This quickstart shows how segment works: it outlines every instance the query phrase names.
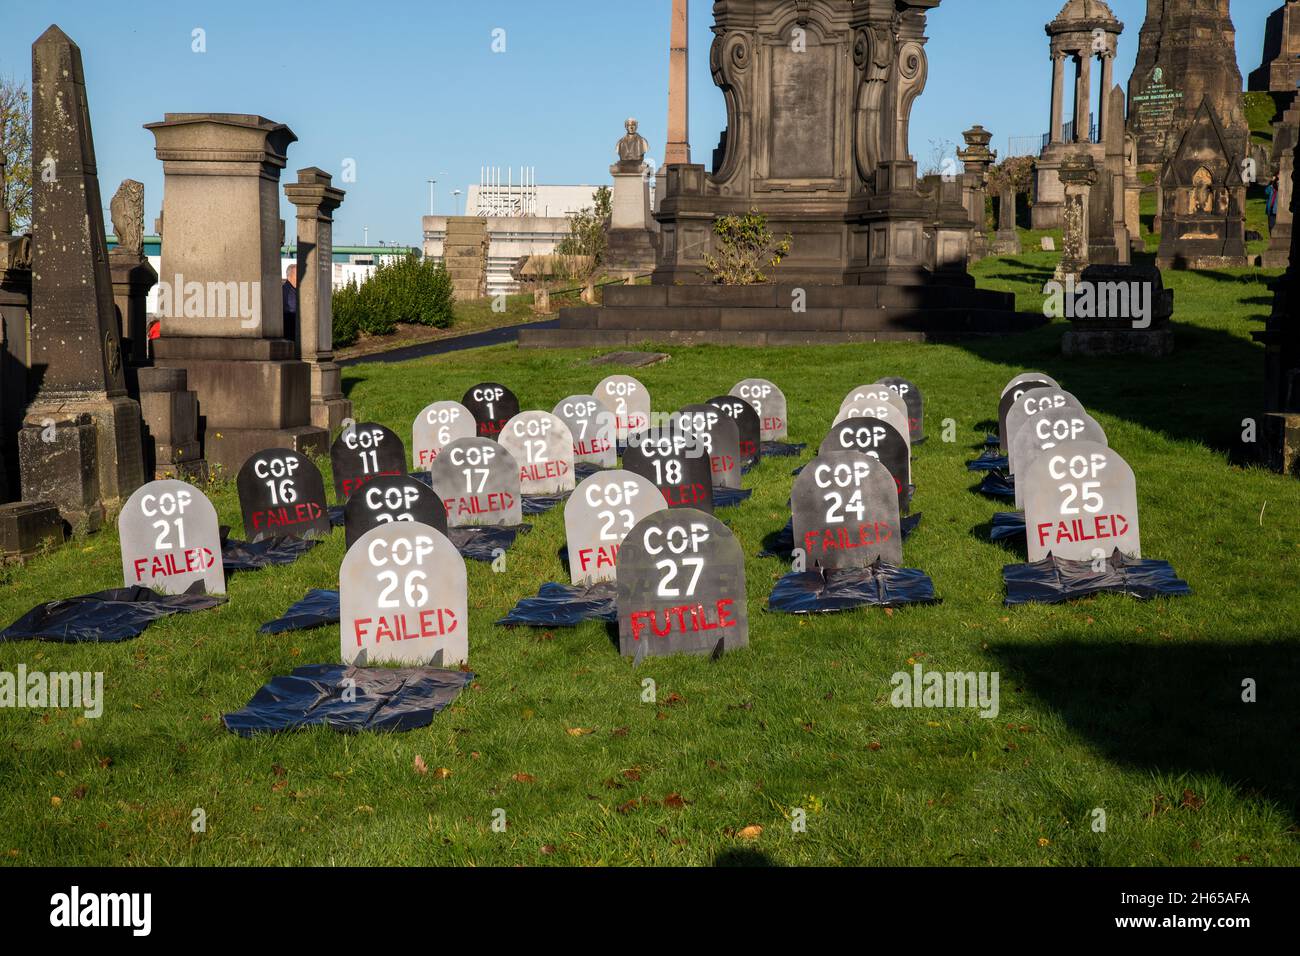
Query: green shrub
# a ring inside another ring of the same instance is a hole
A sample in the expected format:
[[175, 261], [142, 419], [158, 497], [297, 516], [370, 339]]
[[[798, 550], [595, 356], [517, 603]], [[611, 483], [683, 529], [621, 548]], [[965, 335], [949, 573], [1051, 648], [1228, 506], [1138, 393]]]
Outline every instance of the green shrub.
[[454, 299], [450, 277], [443, 264], [425, 260], [412, 253], [407, 256], [380, 265], [367, 282], [347, 286], [335, 292], [333, 298], [334, 344], [337, 348], [355, 342], [361, 332], [371, 335], [385, 335], [393, 333], [399, 324], [414, 324], [445, 328], [452, 324]]
[[728, 215], [715, 219], [713, 226], [718, 254], [705, 253], [704, 262], [714, 282], [727, 285], [744, 285], [765, 283], [769, 280], [763, 268], [776, 268], [789, 253], [792, 246], [792, 237], [788, 234], [778, 241], [769, 228], [766, 215], [752, 208], [745, 216]]

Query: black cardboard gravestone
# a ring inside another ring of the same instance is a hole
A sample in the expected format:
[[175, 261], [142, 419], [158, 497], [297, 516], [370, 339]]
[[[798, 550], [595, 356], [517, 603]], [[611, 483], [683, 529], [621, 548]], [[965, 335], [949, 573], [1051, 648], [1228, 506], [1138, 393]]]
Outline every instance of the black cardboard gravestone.
[[439, 401], [430, 404], [417, 415], [412, 426], [412, 466], [414, 471], [427, 471], [443, 447], [460, 438], [477, 436], [477, 423], [470, 411], [458, 401]]
[[[1018, 472], [1024, 473], [1039, 455], [1066, 441], [1089, 441], [1108, 446], [1108, 439], [1100, 425], [1090, 416], [1071, 407], [1060, 410], [1045, 412], [1026, 422], [1013, 436], [1008, 460]], [[1023, 508], [1025, 481], [1017, 481], [1015, 485], [1015, 503], [1018, 508]]]
[[422, 482], [407, 475], [379, 476], [353, 494], [347, 501], [344, 512], [345, 543], [348, 548], [372, 528], [396, 521], [414, 522], [428, 525], [445, 534], [447, 530], [446, 510], [438, 496]]
[[1027, 392], [1039, 389], [1050, 389], [1059, 388], [1054, 383], [1040, 379], [1029, 379], [1011, 385], [1003, 394], [999, 402], [998, 414], [999, 432], [999, 448], [1005, 454], [1009, 449], [1009, 443], [1012, 436], [1007, 434], [1007, 416], [1013, 404], [1017, 401]]
[[911, 444], [915, 445], [925, 440], [924, 427], [924, 397], [922, 391], [912, 381], [896, 376], [890, 376], [879, 379], [878, 383], [886, 386], [903, 400], [906, 405]]
[[1016, 399], [1009, 407], [1005, 421], [1007, 440], [1008, 474], [1014, 474], [1016, 463], [1010, 456], [1010, 450], [1017, 434], [1025, 425], [1036, 417], [1049, 412], [1070, 410], [1080, 415], [1086, 415], [1086, 411], [1080, 401], [1072, 394], [1056, 387], [1029, 390]]
[[888, 470], [895, 484], [898, 497], [900, 514], [908, 511], [908, 450], [906, 442], [897, 428], [885, 420], [871, 417], [848, 418], [834, 425], [819, 447], [819, 455], [835, 451], [852, 451], [864, 453], [882, 462]]
[[1027, 468], [1019, 481], [1023, 480], [1028, 560], [1032, 563], [1051, 555], [1068, 560], [1090, 561], [1108, 557], [1117, 549], [1135, 559], [1141, 556], [1135, 477], [1129, 465], [1113, 450], [1096, 442], [1066, 441], [1039, 455]]
[[651, 396], [645, 385], [631, 375], [615, 374], [604, 378], [591, 393], [615, 413], [617, 442], [627, 444], [629, 435], [650, 426]]
[[1036, 371], [1026, 371], [1013, 376], [1007, 383], [1000, 392], [1000, 398], [1013, 388], [1027, 382], [1036, 381], [1045, 382], [1054, 387], [1059, 387], [1059, 383], [1054, 378], [1044, 373]]
[[512, 417], [503, 428], [498, 437], [499, 443], [514, 457], [520, 468], [521, 493], [525, 495], [552, 496], [565, 494], [575, 488], [573, 437], [566, 424], [550, 412], [530, 409]]
[[792, 508], [795, 547], [803, 548], [808, 568], [818, 565], [828, 569], [867, 567], [877, 560], [896, 566], [902, 566], [902, 536], [897, 488], [893, 477], [879, 460], [861, 452], [829, 451], [820, 454], [803, 468], [793, 485]]
[[788, 406], [786, 398], [780, 388], [770, 381], [759, 378], [749, 378], [737, 383], [731, 390], [730, 395], [745, 400], [755, 409], [760, 421], [760, 437], [762, 441], [777, 441], [788, 437]]
[[382, 475], [403, 475], [407, 473], [405, 449], [401, 439], [387, 427], [373, 422], [351, 424], [343, 428], [331, 447], [330, 454], [336, 501], [345, 504], [351, 494], [371, 480]]
[[740, 489], [741, 485], [742, 456], [740, 446], [739, 429], [735, 421], [725, 410], [714, 405], [702, 404], [692, 404], [684, 407], [674, 415], [674, 422], [679, 430], [697, 436], [703, 444], [709, 460], [712, 482], [715, 487]]
[[620, 546], [633, 527], [644, 518], [667, 507], [663, 495], [655, 485], [644, 477], [622, 469], [612, 469], [592, 475], [579, 484], [565, 506], [564, 514], [571, 583], [577, 585], [616, 580], [616, 562]]
[[434, 462], [430, 471], [432, 488], [444, 504], [448, 526], [452, 528], [477, 525], [517, 526], [522, 523], [521, 494], [518, 466], [513, 456], [495, 441], [478, 437], [459, 439], [448, 445]]
[[617, 464], [617, 423], [614, 413], [604, 402], [593, 395], [570, 395], [555, 406], [553, 414], [566, 424], [573, 436], [573, 451], [575, 464], [588, 463], [601, 468], [614, 468]]
[[743, 551], [731, 531], [714, 517], [695, 509], [684, 508], [657, 512], [641, 520], [626, 537], [618, 553], [618, 620], [620, 652], [626, 656], [656, 656], [682, 653], [705, 654], [742, 647], [749, 642]]
[[150, 482], [137, 489], [126, 502], [118, 520], [125, 587], [143, 586], [167, 594], [184, 594], [198, 581], [207, 594], [224, 594], [226, 590], [219, 524], [215, 508], [200, 490], [181, 480], [168, 479]]
[[869, 417], [888, 422], [904, 439], [909, 451], [907, 482], [911, 481], [910, 468], [911, 436], [907, 407], [902, 398], [884, 384], [863, 385], [849, 393], [844, 400], [834, 420], [836, 424], [851, 418]]
[[342, 662], [352, 665], [364, 651], [364, 664], [391, 663], [449, 666], [468, 663], [468, 618], [465, 561], [444, 534], [427, 525], [405, 521], [381, 524], [363, 535], [345, 554], [340, 570], [340, 645]]
[[238, 473], [237, 485], [246, 538], [253, 543], [269, 537], [284, 536], [303, 538], [328, 536], [331, 526], [322, 475], [314, 464], [299, 453], [286, 449], [267, 449], [247, 460]]
[[460, 402], [470, 411], [477, 424], [477, 437], [496, 439], [501, 429], [509, 419], [518, 414], [520, 409], [518, 399], [512, 391], [499, 383], [485, 382], [474, 386], [467, 390]]
[[724, 395], [710, 399], [708, 403], [722, 410], [736, 422], [739, 432], [739, 446], [742, 464], [752, 466], [759, 462], [762, 452], [761, 422], [758, 413], [750, 402], [739, 397]]
[[670, 427], [641, 430], [631, 435], [623, 457], [624, 468], [649, 480], [658, 487], [670, 508], [696, 508], [711, 514], [714, 508], [711, 469], [704, 444], [693, 436]]

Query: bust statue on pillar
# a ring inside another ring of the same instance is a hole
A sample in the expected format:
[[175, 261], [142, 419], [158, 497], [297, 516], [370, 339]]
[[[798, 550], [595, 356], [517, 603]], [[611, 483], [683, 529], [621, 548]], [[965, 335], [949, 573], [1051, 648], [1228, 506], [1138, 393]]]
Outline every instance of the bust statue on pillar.
[[128, 179], [122, 182], [110, 203], [110, 212], [116, 243], [109, 253], [109, 261], [115, 309], [119, 322], [119, 329], [128, 366], [139, 366], [148, 363], [146, 298], [158, 279], [158, 275], [143, 253], [144, 186], [137, 181]]
[[638, 120], [630, 118], [624, 123], [626, 135], [618, 141], [616, 148], [618, 159], [609, 169], [614, 181], [611, 199], [611, 218], [608, 230], [604, 264], [607, 271], [643, 274], [651, 272], [655, 268], [656, 255], [649, 194], [648, 168], [644, 159], [649, 144], [638, 132]]

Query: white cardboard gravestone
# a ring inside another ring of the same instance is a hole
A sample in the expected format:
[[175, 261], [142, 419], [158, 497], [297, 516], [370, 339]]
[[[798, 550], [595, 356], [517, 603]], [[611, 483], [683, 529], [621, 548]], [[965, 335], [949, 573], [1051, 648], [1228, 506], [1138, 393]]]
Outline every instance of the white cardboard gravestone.
[[1028, 559], [1032, 564], [1052, 554], [1059, 558], [1088, 562], [1107, 557], [1117, 548], [1126, 555], [1140, 558], [1140, 540], [1135, 477], [1129, 465], [1113, 450], [1097, 442], [1066, 441], [1039, 455], [1027, 468], [1020, 480], [1025, 482], [1024, 495]]
[[1006, 419], [1008, 461], [1009, 474], [1014, 474], [1015, 461], [1010, 458], [1010, 449], [1017, 433], [1024, 425], [1035, 417], [1049, 412], [1071, 410], [1079, 414], [1087, 414], [1083, 404], [1072, 394], [1056, 387], [1041, 389], [1032, 389], [1024, 393], [1009, 407]]
[[1060, 387], [1056, 380], [1044, 373], [1036, 371], [1027, 371], [1018, 374], [1012, 377], [1003, 388], [1000, 393], [1000, 398], [1013, 388], [1025, 382], [1034, 381], [1040, 381], [1045, 382], [1054, 387]]
[[414, 522], [428, 525], [445, 534], [447, 527], [446, 509], [437, 495], [422, 482], [408, 475], [378, 477], [353, 494], [346, 503], [344, 511], [345, 544], [350, 548], [357, 540], [374, 527], [396, 521]]
[[914, 444], [924, 439], [924, 397], [921, 389], [912, 382], [898, 376], [890, 376], [879, 379], [877, 383], [886, 386], [903, 400], [906, 410], [910, 432], [910, 442]]
[[739, 431], [739, 447], [742, 464], [757, 464], [761, 457], [761, 422], [758, 412], [749, 401], [735, 396], [725, 395], [710, 399], [708, 403], [722, 410], [735, 421]]
[[465, 561], [445, 535], [432, 527], [416, 522], [393, 522], [377, 526], [361, 537], [346, 553], [340, 569], [340, 643], [342, 662], [351, 665], [364, 650], [366, 664], [387, 663], [451, 666], [468, 663], [468, 617]]
[[518, 414], [520, 409], [518, 399], [512, 391], [499, 383], [486, 382], [473, 386], [467, 390], [461, 401], [475, 419], [478, 437], [496, 440], [502, 428], [508, 420]]
[[1030, 379], [1016, 383], [1008, 388], [1003, 394], [999, 402], [998, 414], [999, 436], [999, 446], [1001, 451], [1005, 453], [1009, 450], [1009, 443], [1011, 438], [1007, 430], [1007, 417], [1013, 405], [1027, 393], [1031, 391], [1045, 389], [1056, 389], [1060, 387], [1046, 380]]
[[616, 579], [616, 561], [621, 544], [633, 527], [644, 518], [667, 507], [662, 494], [648, 479], [625, 470], [611, 469], [591, 476], [582, 481], [566, 503], [564, 515], [571, 583], [578, 585]]
[[760, 421], [760, 435], [762, 441], [777, 441], [788, 437], [788, 403], [783, 393], [773, 382], [760, 378], [747, 378], [736, 384], [730, 391], [731, 395], [748, 401], [758, 414]]
[[803, 549], [808, 567], [818, 564], [825, 568], [864, 568], [878, 559], [895, 566], [902, 565], [902, 538], [897, 490], [893, 477], [878, 459], [859, 452], [833, 451], [820, 454], [804, 467], [794, 483], [792, 495], [794, 546]]
[[507, 422], [498, 438], [499, 443], [514, 457], [520, 468], [521, 493], [527, 495], [549, 496], [562, 494], [573, 490], [575, 486], [574, 459], [574, 442], [572, 434], [563, 421], [551, 413], [538, 410], [530, 410], [519, 413]]
[[742, 461], [739, 429], [735, 421], [722, 409], [713, 405], [696, 404], [685, 406], [674, 415], [674, 424], [680, 430], [697, 436], [703, 444], [709, 460], [713, 486], [736, 489], [741, 488], [741, 473]]
[[748, 625], [743, 552], [732, 532], [716, 518], [693, 508], [659, 511], [641, 520], [625, 538], [618, 555], [617, 600], [620, 652], [626, 656], [651, 656], [683, 653], [712, 654], [721, 640], [723, 652], [748, 645]]
[[624, 468], [649, 480], [660, 490], [670, 508], [695, 508], [712, 513], [713, 504], [711, 467], [703, 443], [694, 436], [673, 428], [661, 429], [657, 428], [633, 434], [623, 456]]
[[897, 391], [880, 382], [861, 385], [847, 393], [841, 403], [839, 414], [843, 414], [844, 409], [856, 406], [887, 403], [893, 406], [902, 416], [905, 423], [908, 416], [908, 411], [906, 403]]
[[267, 449], [247, 460], [238, 473], [237, 485], [246, 538], [253, 543], [275, 535], [303, 538], [328, 536], [332, 529], [322, 476], [312, 461], [294, 451], [286, 449]]
[[835, 451], [853, 451], [863, 453], [882, 462], [893, 479], [898, 497], [900, 513], [906, 512], [908, 504], [908, 451], [906, 442], [897, 427], [882, 419], [867, 417], [847, 419], [833, 426], [819, 448], [819, 455]]
[[[1105, 445], [1109, 444], [1103, 429], [1091, 416], [1070, 408], [1061, 410], [1045, 412], [1026, 422], [1013, 436], [1009, 456], [1012, 467], [1023, 475], [1038, 456], [1065, 441], [1090, 441]], [[1017, 481], [1015, 485], [1015, 503], [1017, 508], [1023, 508], [1025, 481]]]
[[648, 428], [650, 423], [651, 397], [645, 385], [635, 378], [624, 374], [615, 374], [604, 378], [591, 393], [615, 413], [617, 442], [627, 444], [629, 434]]
[[374, 422], [365, 422], [344, 427], [332, 445], [330, 453], [336, 500], [344, 504], [352, 494], [371, 480], [382, 475], [406, 475], [406, 452], [401, 439], [387, 427]]
[[566, 424], [573, 436], [573, 452], [575, 463], [589, 463], [601, 468], [615, 468], [617, 464], [617, 422], [614, 414], [604, 402], [593, 395], [571, 395], [557, 404], [552, 413]]
[[428, 471], [442, 448], [459, 438], [475, 437], [477, 433], [477, 423], [470, 411], [458, 401], [438, 401], [429, 405], [418, 414], [412, 425], [412, 463], [414, 471]]
[[136, 490], [125, 504], [118, 520], [124, 580], [126, 587], [143, 586], [167, 594], [181, 594], [199, 580], [208, 594], [222, 594], [226, 592], [219, 525], [215, 508], [199, 489], [181, 480], [167, 479], [149, 482]]
[[519, 469], [514, 457], [494, 440], [478, 437], [459, 439], [447, 446], [434, 462], [430, 472], [433, 490], [443, 502], [449, 527], [484, 525], [516, 526], [522, 523], [522, 508]]

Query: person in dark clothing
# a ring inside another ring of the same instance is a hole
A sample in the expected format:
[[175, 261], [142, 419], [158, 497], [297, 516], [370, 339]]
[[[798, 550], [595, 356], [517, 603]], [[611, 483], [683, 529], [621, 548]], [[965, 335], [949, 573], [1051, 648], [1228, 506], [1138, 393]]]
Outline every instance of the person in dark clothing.
[[1272, 177], [1265, 191], [1268, 226], [1270, 234], [1274, 231], [1276, 222], [1279, 195], [1279, 176], [1275, 173]]
[[297, 270], [296, 265], [289, 265], [282, 285], [284, 320], [284, 328], [283, 337], [291, 341], [295, 341], [298, 317]]

